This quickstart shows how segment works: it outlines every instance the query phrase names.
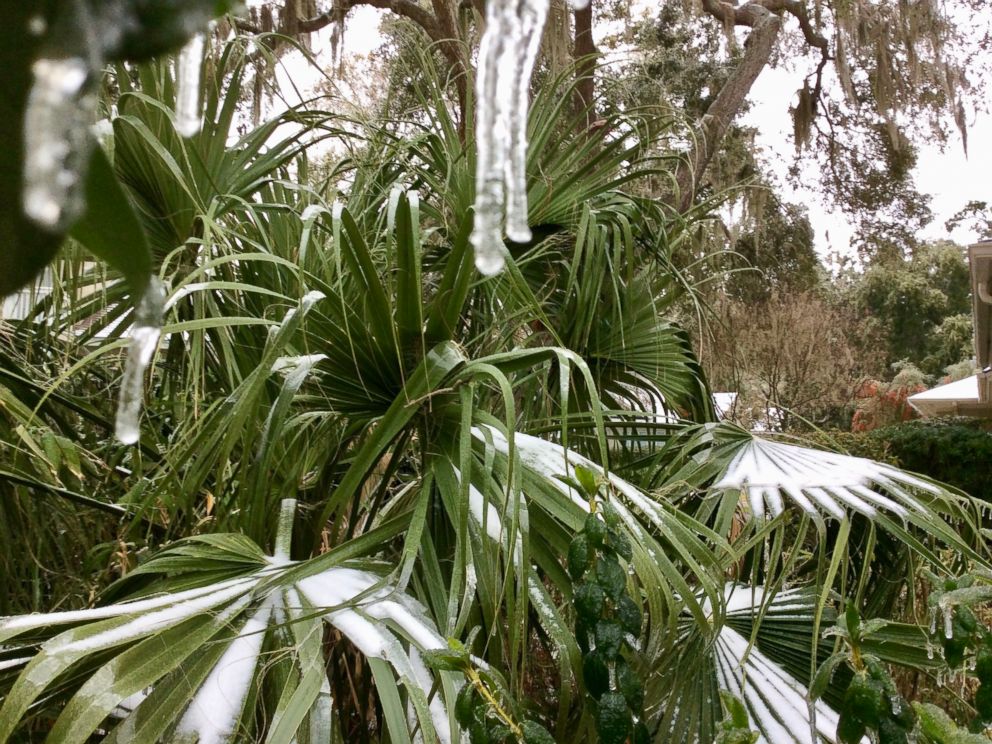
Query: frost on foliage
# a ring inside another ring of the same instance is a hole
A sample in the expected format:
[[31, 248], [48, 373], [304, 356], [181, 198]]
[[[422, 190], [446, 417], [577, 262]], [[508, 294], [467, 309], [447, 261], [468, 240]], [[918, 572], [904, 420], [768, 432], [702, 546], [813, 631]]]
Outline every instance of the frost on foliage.
[[[4, 740], [35, 699], [64, 672], [93, 654], [123, 653], [135, 643], [195, 619], [210, 618], [210, 648], [224, 643], [223, 652], [188, 701], [176, 708], [174, 699], [156, 694], [156, 686], [186, 673], [186, 664], [195, 664], [199, 650], [187, 649], [189, 657], [161, 670], [149, 689], [136, 688], [126, 675], [106, 677], [105, 665], [83, 685], [76, 697], [85, 699], [87, 705], [101, 707], [102, 717], [113, 714], [124, 718], [114, 736], [124, 741], [146, 722], [164, 716], [177, 722], [176, 734], [206, 744], [235, 741], [245, 716], [255, 716], [247, 707], [250, 691], [269, 662], [263, 653], [290, 653], [303, 672], [313, 662], [298, 645], [281, 651], [272, 644], [300, 632], [309, 633], [323, 621], [333, 626], [368, 657], [388, 661], [398, 678], [425, 701], [439, 741], [450, 742], [449, 716], [431, 675], [425, 668], [418, 651], [447, 647], [421, 605], [369, 571], [349, 566], [334, 566], [287, 586], [276, 583], [280, 572], [293, 569], [285, 554], [286, 535], [280, 536], [275, 557], [268, 558], [248, 575], [200, 588], [90, 610], [21, 616], [0, 620], [0, 644], [22, 635], [46, 630], [54, 634], [31, 658], [20, 653], [8, 666], [25, 665], [19, 678], [0, 709], [0, 741]], [[306, 709], [312, 726], [329, 731], [331, 711], [326, 681], [313, 687]], [[284, 507], [282, 516], [292, 518], [293, 509]], [[422, 731], [429, 722], [413, 721]], [[78, 626], [60, 633], [60, 625]], [[99, 693], [90, 691], [99, 682]]]
[[738, 490], [746, 492], [752, 513], [759, 519], [778, 516], [785, 509], [784, 496], [811, 516], [819, 518], [820, 511], [842, 520], [850, 509], [872, 518], [881, 510], [905, 519], [911, 512], [923, 512], [923, 506], [907, 492], [906, 487], [940, 495], [941, 490], [926, 481], [887, 465], [865, 459], [754, 438], [739, 450], [713, 488], [717, 490]]
[[158, 345], [160, 336], [165, 294], [163, 286], [156, 278], [152, 277], [135, 311], [134, 321], [130, 331], [130, 343], [121, 388], [116, 418], [116, 436], [123, 444], [135, 444], [140, 437], [139, 420], [143, 395], [143, 382], [144, 374]]

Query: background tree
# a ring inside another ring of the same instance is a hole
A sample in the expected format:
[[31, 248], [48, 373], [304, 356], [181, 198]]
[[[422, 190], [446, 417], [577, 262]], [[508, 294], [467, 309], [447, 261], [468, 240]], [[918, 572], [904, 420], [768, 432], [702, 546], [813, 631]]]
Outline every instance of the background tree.
[[864, 273], [851, 275], [848, 291], [852, 307], [874, 319], [885, 341], [886, 362], [890, 365], [901, 360], [910, 361], [929, 375], [940, 375], [947, 366], [974, 356], [971, 325], [970, 275], [963, 248], [953, 243], [942, 241], [921, 245], [907, 259], [894, 255], [871, 265]]
[[847, 426], [857, 394], [863, 384], [881, 371], [881, 359], [868, 326], [853, 316], [849, 309], [830, 301], [821, 291], [772, 292], [763, 299], [736, 300], [727, 297], [717, 307], [717, 321], [713, 325], [712, 350], [703, 355], [704, 365], [716, 389], [738, 391], [739, 397], [734, 416], [744, 423], [773, 423], [787, 430], [805, 428], [807, 424]]

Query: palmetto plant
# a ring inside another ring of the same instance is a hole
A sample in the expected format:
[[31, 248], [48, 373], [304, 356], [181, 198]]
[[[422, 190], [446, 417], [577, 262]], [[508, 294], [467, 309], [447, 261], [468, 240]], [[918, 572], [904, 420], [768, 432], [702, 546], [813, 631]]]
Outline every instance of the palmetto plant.
[[[863, 461], [762, 440], [727, 424], [714, 424], [707, 387], [684, 331], [670, 320], [673, 306], [692, 291], [672, 261], [686, 221], [623, 189], [627, 181], [665, 168], [643, 155], [647, 138], [665, 124], [647, 115], [617, 114], [593, 134], [568, 121], [560, 86], [541, 90], [531, 116], [530, 197], [534, 242], [507, 246], [513, 259], [499, 278], [482, 279], [471, 256], [472, 152], [451, 122], [440, 85], [424, 91], [419, 115], [364, 130], [307, 109], [294, 111], [231, 145], [240, 67], [237, 41], [219, 57], [204, 132], [188, 141], [176, 137], [167, 108], [171, 89], [166, 65], [143, 68], [138, 89], [121, 75], [113, 163], [147, 227], [169, 292], [163, 346], [153, 367], [140, 445], [124, 451], [101, 428], [82, 449], [116, 456], [122, 482], [87, 497], [139, 524], [157, 550], [106, 591], [98, 608], [0, 620], [0, 742], [24, 725], [60, 741], [82, 741], [103, 730], [111, 741], [452, 741], [461, 736], [454, 705], [463, 677], [430, 664], [449, 639], [467, 643], [475, 664], [501, 671], [525, 715], [565, 739], [593, 736], [595, 708], [586, 701], [565, 553], [596, 501], [610, 501], [631, 549], [626, 587], [643, 614], [636, 671], [647, 683], [645, 717], [657, 741], [711, 741], [721, 715], [720, 688], [741, 697], [766, 742], [801, 720], [800, 742], [815, 728], [831, 739], [831, 699], [809, 706], [807, 691], [837, 596], [863, 601], [887, 572], [866, 570], [884, 547], [904, 560], [899, 586], [912, 581], [917, 561], [938, 569], [945, 553], [981, 565], [989, 561], [969, 499], [921, 478]], [[47, 344], [70, 343], [78, 370], [111, 370], [126, 309], [113, 285], [81, 302], [47, 304]], [[103, 405], [83, 406], [60, 387], [41, 399], [28, 371], [2, 378], [4, 446], [12, 446], [23, 419], [54, 438], [74, 439], [59, 406], [99, 420]], [[331, 135], [350, 139], [352, 156], [334, 169], [345, 185], [309, 184], [308, 142]], [[0, 473], [5, 487], [72, 491], [39, 474]], [[579, 465], [602, 480], [592, 504], [574, 482]], [[299, 128], [272, 144], [282, 122]], [[927, 666], [909, 651], [891, 660]], [[65, 340], [82, 320], [91, 331]], [[912, 650], [910, 627], [899, 641]]]

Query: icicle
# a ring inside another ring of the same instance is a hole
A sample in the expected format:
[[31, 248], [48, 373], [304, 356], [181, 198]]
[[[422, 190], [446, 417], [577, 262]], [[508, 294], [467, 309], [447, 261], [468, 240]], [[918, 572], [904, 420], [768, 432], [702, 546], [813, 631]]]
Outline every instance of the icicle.
[[62, 230], [82, 211], [81, 170], [89, 156], [91, 141], [89, 127], [95, 100], [88, 86], [91, 76], [87, 62], [78, 56], [63, 59], [41, 58], [34, 62], [32, 69], [34, 80], [28, 99], [24, 122], [24, 139], [23, 208], [26, 215], [42, 227], [54, 231]]
[[929, 612], [930, 626], [929, 630], [931, 635], [936, 634], [937, 610], [937, 606], [932, 606]]
[[123, 444], [135, 444], [139, 438], [139, 418], [143, 396], [143, 381], [144, 373], [158, 345], [165, 297], [165, 292], [161, 282], [152, 277], [135, 311], [135, 318], [130, 333], [131, 340], [123, 377], [116, 419], [116, 436]]
[[487, 4], [486, 30], [480, 43], [477, 83], [477, 113], [476, 132], [477, 150], [475, 220], [471, 241], [475, 249], [477, 270], [486, 275], [498, 273], [505, 265], [505, 248], [502, 240], [504, 217], [508, 236], [514, 241], [523, 242], [531, 238], [527, 217], [526, 180], [526, 136], [529, 84], [548, 10], [548, 0], [492, 0]]
[[197, 34], [188, 42], [180, 52], [177, 59], [176, 84], [175, 128], [182, 137], [191, 137], [200, 131], [202, 124], [200, 105], [200, 82], [204, 51], [205, 38], [203, 34]]
[[514, 70], [513, 93], [516, 99], [508, 114], [508, 124], [510, 143], [510, 156], [507, 161], [506, 190], [507, 201], [506, 210], [506, 232], [509, 238], [516, 242], [529, 242], [532, 237], [528, 222], [527, 185], [526, 178], [527, 142], [527, 123], [529, 103], [529, 83], [540, 45], [548, 10], [548, 3], [543, 0], [532, 0], [523, 3], [520, 15], [521, 35], [517, 52], [519, 63]]
[[944, 634], [947, 639], [953, 638], [953, 607], [948, 603], [941, 602], [941, 608], [943, 615]]

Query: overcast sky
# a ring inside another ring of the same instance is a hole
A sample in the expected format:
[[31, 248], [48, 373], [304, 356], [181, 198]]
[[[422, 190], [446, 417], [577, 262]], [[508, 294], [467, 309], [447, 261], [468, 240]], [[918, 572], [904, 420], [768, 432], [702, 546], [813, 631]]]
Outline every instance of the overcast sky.
[[[960, 227], [950, 236], [944, 228], [944, 222], [971, 200], [991, 201], [990, 184], [992, 173], [992, 117], [984, 113], [968, 126], [969, 154], [965, 156], [960, 137], [955, 134], [943, 152], [936, 146], [920, 145], [918, 164], [914, 174], [916, 185], [920, 191], [933, 197], [931, 204], [935, 219], [921, 236], [927, 238], [951, 238], [962, 244], [976, 241], [979, 236], [969, 229]], [[809, 178], [810, 189], [794, 190], [786, 184], [785, 173], [792, 160], [793, 152], [792, 123], [788, 110], [801, 83], [801, 76], [776, 69], [766, 69], [762, 73], [751, 92], [752, 107], [742, 122], [756, 127], [759, 132], [758, 140], [765, 153], [764, 160], [779, 178], [790, 200], [807, 205], [816, 234], [818, 252], [823, 256], [836, 250], [846, 254], [852, 235], [852, 227], [840, 213], [827, 213], [816, 190], [815, 178]]]

